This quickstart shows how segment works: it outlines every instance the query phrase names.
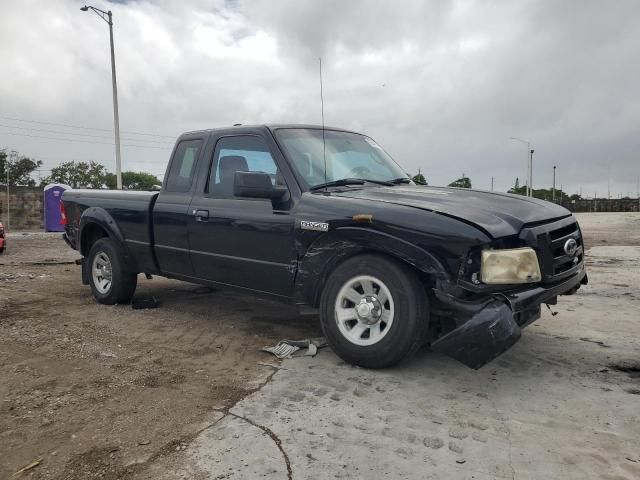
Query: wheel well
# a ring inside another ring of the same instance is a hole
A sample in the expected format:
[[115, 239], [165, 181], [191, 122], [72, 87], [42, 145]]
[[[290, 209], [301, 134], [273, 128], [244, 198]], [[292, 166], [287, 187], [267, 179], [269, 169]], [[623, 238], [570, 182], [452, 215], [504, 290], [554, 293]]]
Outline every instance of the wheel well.
[[86, 256], [89, 252], [94, 243], [100, 239], [105, 237], [109, 237], [108, 233], [99, 225], [95, 223], [89, 223], [84, 227], [82, 231], [81, 242], [81, 251], [82, 255]]
[[417, 268], [412, 264], [403, 259], [385, 252], [373, 249], [362, 249], [341, 257], [336, 261], [330, 263], [323, 273], [321, 280], [318, 282], [318, 286], [314, 300], [314, 307], [318, 307], [328, 278], [331, 274], [339, 265], [348, 260], [357, 256], [364, 255], [373, 255], [382, 257], [395, 262], [408, 268], [413, 272], [414, 272], [425, 289], [431, 285], [433, 281], [429, 275]]

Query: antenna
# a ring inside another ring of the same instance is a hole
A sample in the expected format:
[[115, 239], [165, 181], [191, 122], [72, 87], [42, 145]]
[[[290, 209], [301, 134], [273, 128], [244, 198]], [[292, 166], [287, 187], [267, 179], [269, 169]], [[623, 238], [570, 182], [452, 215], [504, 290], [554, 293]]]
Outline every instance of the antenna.
[[324, 176], [325, 190], [327, 193], [327, 185], [326, 187], [327, 179], [326, 151], [325, 128], [324, 111], [323, 92], [322, 69], [322, 60], [319, 56], [319, 69], [320, 91], [321, 106], [322, 128], [323, 150]]

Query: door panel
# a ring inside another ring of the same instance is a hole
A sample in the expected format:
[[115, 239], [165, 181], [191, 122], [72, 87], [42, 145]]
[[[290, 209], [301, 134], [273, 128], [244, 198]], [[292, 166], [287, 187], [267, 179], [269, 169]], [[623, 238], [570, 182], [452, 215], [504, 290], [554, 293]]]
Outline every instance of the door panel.
[[161, 272], [192, 276], [193, 270], [190, 259], [189, 249], [188, 226], [191, 217], [189, 207], [193, 194], [194, 186], [194, 178], [203, 143], [203, 139], [192, 139], [179, 142], [175, 150], [163, 187], [153, 208], [153, 226], [155, 250]]
[[209, 216], [207, 221], [198, 221], [194, 215], [189, 224], [189, 232], [191, 255], [195, 276], [227, 284], [283, 295], [290, 295], [293, 284], [293, 217], [286, 212], [274, 212], [271, 201], [236, 199], [216, 199], [200, 197], [192, 202], [192, 210], [208, 210]]
[[288, 209], [267, 199], [251, 199], [234, 197], [232, 182], [236, 171], [262, 171], [269, 174], [274, 183], [284, 184], [276, 164], [264, 140], [258, 136], [235, 136], [218, 139], [209, 170], [209, 180], [201, 192], [195, 192], [190, 209], [192, 215], [189, 222], [189, 240], [195, 276], [218, 282], [286, 296], [292, 293], [296, 260], [293, 238], [294, 220]]

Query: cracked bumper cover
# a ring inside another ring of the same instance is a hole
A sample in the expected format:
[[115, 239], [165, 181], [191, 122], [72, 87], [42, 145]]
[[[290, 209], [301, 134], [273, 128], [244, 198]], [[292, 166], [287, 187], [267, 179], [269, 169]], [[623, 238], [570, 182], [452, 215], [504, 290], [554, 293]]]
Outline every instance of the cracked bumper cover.
[[[580, 273], [557, 285], [546, 287], [541, 286], [515, 293], [492, 295], [480, 303], [468, 303], [439, 291], [435, 291], [437, 298], [461, 316], [468, 318], [465, 322], [436, 340], [431, 345], [432, 350], [446, 354], [471, 368], [477, 369], [499, 356], [514, 345], [520, 337], [522, 327], [538, 318], [540, 305], [554, 300], [556, 296], [577, 290], [581, 284], [587, 284], [587, 276], [584, 269]], [[517, 313], [528, 319], [521, 327], [514, 317]]]

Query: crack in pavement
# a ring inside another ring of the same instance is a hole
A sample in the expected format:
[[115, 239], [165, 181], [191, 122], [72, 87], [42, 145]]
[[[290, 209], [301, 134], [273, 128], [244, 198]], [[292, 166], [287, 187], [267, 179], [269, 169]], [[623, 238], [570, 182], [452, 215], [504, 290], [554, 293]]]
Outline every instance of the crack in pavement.
[[275, 365], [267, 365], [273, 369], [273, 370], [261, 384], [256, 388], [241, 399], [229, 406], [222, 409], [216, 409], [219, 411], [224, 412], [223, 416], [211, 424], [205, 427], [198, 432], [199, 434], [212, 427], [213, 427], [228, 416], [232, 416], [245, 422], [261, 430], [271, 438], [281, 453], [283, 457], [287, 470], [287, 476], [288, 480], [292, 480], [292, 469], [288, 455], [282, 446], [282, 442], [276, 434], [269, 428], [259, 424], [248, 418], [231, 412], [231, 409], [243, 400], [247, 398], [251, 395], [259, 391], [263, 388], [271, 381], [273, 377], [282, 367]]
[[282, 367], [274, 365], [269, 365], [273, 369], [266, 379], [255, 388], [250, 391], [243, 397], [239, 399], [231, 405], [220, 408], [213, 408], [212, 411], [223, 413], [221, 417], [217, 419], [193, 433], [184, 436], [178, 439], [174, 439], [164, 444], [143, 461], [134, 466], [130, 466], [127, 468], [139, 473], [146, 470], [152, 463], [160, 458], [173, 454], [176, 446], [182, 444], [189, 444], [200, 435], [207, 430], [217, 425], [227, 417], [232, 416], [242, 420], [258, 428], [267, 434], [274, 442], [282, 454], [287, 468], [288, 480], [292, 480], [292, 471], [288, 456], [282, 446], [282, 442], [273, 431], [237, 414], [230, 412], [237, 404], [251, 395], [259, 391], [271, 381], [273, 377]]
[[288, 480], [292, 480], [292, 470], [289, 458], [287, 454], [282, 445], [282, 442], [276, 434], [270, 429], [262, 425], [258, 424], [250, 419], [236, 414], [232, 412], [228, 412], [228, 414], [236, 418], [243, 420], [253, 426], [261, 430], [271, 438], [274, 442], [280, 451], [286, 464]]

